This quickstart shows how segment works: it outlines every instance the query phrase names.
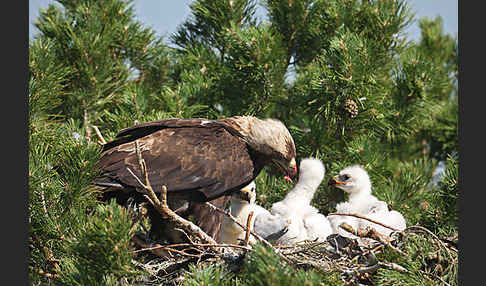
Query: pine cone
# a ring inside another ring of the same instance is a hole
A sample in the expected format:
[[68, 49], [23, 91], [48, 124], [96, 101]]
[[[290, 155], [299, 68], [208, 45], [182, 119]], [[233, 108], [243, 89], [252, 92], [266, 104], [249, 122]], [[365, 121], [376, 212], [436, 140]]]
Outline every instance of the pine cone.
[[350, 99], [346, 99], [346, 101], [344, 105], [344, 110], [347, 112], [351, 119], [357, 116], [358, 112], [358, 106], [355, 101]]

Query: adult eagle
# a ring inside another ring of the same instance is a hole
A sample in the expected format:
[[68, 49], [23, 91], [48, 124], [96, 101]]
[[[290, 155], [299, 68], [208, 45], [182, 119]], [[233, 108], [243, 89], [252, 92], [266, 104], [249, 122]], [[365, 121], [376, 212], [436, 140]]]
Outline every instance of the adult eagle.
[[[129, 173], [128, 168], [141, 178], [141, 174], [135, 151], [135, 143], [137, 139], [142, 156], [146, 162], [149, 180], [155, 192], [160, 191], [162, 186], [166, 185], [169, 206], [173, 209], [179, 209], [181, 215], [187, 218], [192, 217], [199, 226], [214, 239], [218, 240], [223, 215], [212, 210], [202, 202], [209, 201], [223, 209], [231, 196], [232, 192], [239, 190], [250, 183], [266, 165], [271, 166], [271, 170], [278, 171], [291, 178], [295, 177], [297, 171], [295, 158], [296, 152], [294, 141], [285, 125], [277, 119], [260, 119], [250, 116], [235, 116], [217, 120], [210, 120], [201, 118], [185, 119], [164, 119], [140, 124], [121, 130], [114, 140], [104, 145], [102, 154], [97, 166], [101, 171], [100, 176], [95, 180], [95, 184], [104, 188], [104, 198], [116, 197], [119, 202], [126, 201], [130, 197], [142, 201], [141, 187], [135, 178]], [[168, 234], [167, 225], [156, 211], [149, 206], [148, 213], [152, 224], [151, 233], [155, 233], [156, 237], [172, 240], [182, 240], [180, 235]]]

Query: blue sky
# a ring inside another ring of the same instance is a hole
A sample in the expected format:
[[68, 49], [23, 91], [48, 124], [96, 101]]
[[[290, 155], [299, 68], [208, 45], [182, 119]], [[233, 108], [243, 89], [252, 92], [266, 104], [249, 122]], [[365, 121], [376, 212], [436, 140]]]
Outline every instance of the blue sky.
[[[190, 13], [189, 4], [192, 0], [175, 0], [170, 1], [156, 0], [139, 0], [134, 1], [136, 12], [141, 22], [153, 28], [159, 36], [167, 37], [176, 30], [177, 26], [183, 22]], [[412, 10], [416, 15], [416, 20], [423, 16], [434, 18], [438, 15], [442, 16], [445, 32], [457, 37], [458, 29], [458, 0], [407, 0]], [[53, 0], [29, 0], [29, 39], [37, 32], [33, 24], [38, 16], [39, 8], [45, 8], [49, 3], [53, 3]], [[417, 21], [416, 21], [405, 31], [409, 34], [409, 39], [418, 40], [420, 36], [420, 32]]]

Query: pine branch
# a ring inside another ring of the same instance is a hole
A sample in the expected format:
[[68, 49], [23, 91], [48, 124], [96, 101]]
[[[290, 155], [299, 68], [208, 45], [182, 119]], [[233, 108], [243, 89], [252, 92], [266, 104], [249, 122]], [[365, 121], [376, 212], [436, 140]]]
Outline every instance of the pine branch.
[[413, 232], [412, 229], [417, 229], [430, 235], [434, 238], [434, 240], [439, 242], [439, 243], [446, 251], [446, 252], [449, 256], [449, 258], [453, 259], [452, 255], [449, 253], [451, 250], [456, 253], [458, 253], [457, 249], [450, 247], [449, 247], [442, 241], [444, 240], [440, 238], [432, 232], [426, 228], [418, 225], [414, 225], [406, 228], [404, 232], [407, 233]]

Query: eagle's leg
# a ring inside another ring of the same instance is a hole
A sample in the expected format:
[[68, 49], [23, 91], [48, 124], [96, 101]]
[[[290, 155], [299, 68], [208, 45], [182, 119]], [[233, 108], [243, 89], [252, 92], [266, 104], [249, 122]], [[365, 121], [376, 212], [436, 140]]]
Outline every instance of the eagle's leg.
[[[212, 209], [204, 203], [191, 202], [188, 211], [188, 218], [190, 219], [217, 242], [220, 243], [220, 235], [221, 225], [223, 220], [224, 214]], [[209, 202], [217, 207], [224, 210], [231, 197], [232, 196], [227, 195], [222, 196]]]

